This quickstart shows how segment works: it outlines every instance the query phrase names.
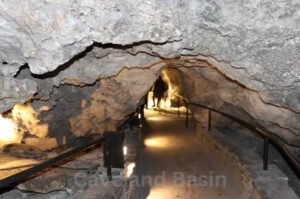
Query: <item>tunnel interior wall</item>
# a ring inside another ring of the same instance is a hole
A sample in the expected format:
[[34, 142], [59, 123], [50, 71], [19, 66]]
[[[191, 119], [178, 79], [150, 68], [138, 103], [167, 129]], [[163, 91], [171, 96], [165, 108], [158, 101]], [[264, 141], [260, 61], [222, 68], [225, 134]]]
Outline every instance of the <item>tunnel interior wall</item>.
[[[280, 136], [286, 143], [296, 145], [300, 144], [298, 135], [300, 116], [299, 114], [286, 108], [267, 103], [262, 100], [259, 93], [246, 87], [238, 82], [229, 78], [215, 67], [204, 60], [199, 59], [190, 64], [187, 58], [183, 58], [156, 63], [148, 67], [138, 66], [129, 68], [125, 67], [118, 72], [106, 78], [94, 79], [90, 79], [88, 84], [86, 79], [82, 79], [68, 76], [65, 70], [69, 70], [82, 71], [71, 65], [64, 70], [60, 71], [53, 77], [33, 76], [27, 68], [23, 69], [16, 78], [19, 80], [30, 79], [35, 81], [39, 92], [26, 104], [32, 109], [36, 110], [35, 116], [39, 122], [29, 122], [24, 131], [31, 131], [39, 125], [47, 125], [47, 129], [42, 138], [51, 139], [55, 138], [59, 145], [65, 144], [74, 141], [77, 137], [89, 135], [101, 134], [105, 131], [112, 131], [131, 113], [135, 111], [137, 106], [141, 100], [151, 88], [155, 80], [162, 71], [168, 80], [172, 90], [171, 96], [181, 95], [188, 98], [189, 101], [202, 104], [229, 114], [239, 118], [249, 123], [260, 126]], [[233, 125], [233, 122], [225, 119], [217, 114], [213, 114], [213, 122], [215, 127], [220, 126]], [[203, 115], [204, 110], [191, 106], [194, 118], [204, 124], [206, 119]], [[61, 83], [55, 86], [56, 78], [59, 78], [63, 76]], [[38, 133], [32, 133], [33, 137], [28, 137], [32, 140], [36, 135], [39, 139]], [[82, 62], [81, 59], [90, 59], [83, 57], [75, 63]], [[22, 121], [22, 116], [17, 119]]]
[[[23, 104], [33, 100], [35, 115], [42, 123], [52, 122], [45, 110], [39, 111], [39, 101], [49, 104], [49, 115], [59, 116], [50, 112], [59, 112], [57, 108], [51, 109], [58, 104], [55, 94], [60, 89], [64, 90], [65, 85], [71, 85], [70, 89], [85, 95], [80, 89], [93, 87], [95, 91], [88, 94], [79, 101], [72, 104], [76, 107], [72, 114], [71, 107], [61, 113], [61, 117], [66, 121], [64, 125], [80, 135], [102, 131], [93, 127], [105, 128], [100, 124], [105, 120], [109, 121], [108, 130], [135, 108], [138, 102], [151, 86], [163, 67], [178, 67], [182, 72], [185, 95], [193, 101], [204, 103], [262, 126], [277, 135], [287, 143], [299, 146], [300, 81], [299, 52], [299, 9], [300, 4], [297, 0], [284, 2], [278, 1], [239, 1], [229, 0], [225, 2], [213, 0], [171, 1], [161, 1], [151, 0], [146, 4], [141, 0], [99, 2], [95, 0], [75, 2], [71, 1], [24, 1], [12, 0], [0, 2], [0, 22], [3, 27], [0, 31], [0, 111], [6, 117], [6, 112], [12, 110], [15, 104]], [[121, 71], [140, 68], [135, 74], [126, 75]], [[107, 103], [108, 118], [102, 118], [104, 107]], [[89, 109], [90, 105], [101, 112], [95, 116], [94, 110]], [[73, 103], [56, 106], [63, 109]], [[111, 89], [113, 94], [99, 90]], [[94, 94], [95, 100], [89, 97]], [[64, 100], [76, 96], [71, 95]], [[95, 101], [103, 101], [104, 105]]]

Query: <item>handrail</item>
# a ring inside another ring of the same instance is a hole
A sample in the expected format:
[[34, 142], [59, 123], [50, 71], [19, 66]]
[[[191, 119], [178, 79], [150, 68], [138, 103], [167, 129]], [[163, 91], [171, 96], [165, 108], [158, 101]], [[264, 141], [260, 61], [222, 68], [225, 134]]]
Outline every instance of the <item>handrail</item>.
[[0, 181], [0, 189], [2, 189], [6, 187], [9, 187], [18, 182], [22, 181], [27, 178], [31, 176], [48, 168], [55, 166], [62, 161], [68, 158], [69, 158], [79, 152], [86, 151], [86, 150], [98, 145], [102, 144], [106, 139], [106, 137], [102, 137], [82, 145], [66, 152], [64, 153], [39, 164], [38, 165], [25, 170], [12, 175], [8, 177], [1, 180]]
[[[85, 151], [93, 147], [100, 145], [108, 139], [104, 136], [97, 139], [70, 150], [60, 155], [45, 161], [38, 165], [25, 170], [10, 176], [1, 180], [0, 181], [0, 191], [4, 188], [13, 186], [15, 184], [20, 182], [27, 178], [32, 176], [37, 173], [57, 165], [61, 162], [71, 157], [79, 152]], [[223, 115], [241, 124], [249, 129], [266, 138], [271, 140], [271, 142], [281, 149], [281, 150], [293, 165], [293, 166], [297, 171], [300, 175], [300, 164], [293, 154], [289, 151], [285, 145], [282, 140], [269, 133], [265, 132], [267, 130], [263, 130], [240, 119], [228, 114], [210, 107], [201, 104], [190, 102], [184, 97], [180, 96], [181, 99], [182, 99], [186, 102], [187, 106], [190, 105], [198, 106], [209, 110]], [[188, 125], [188, 120], [189, 114], [186, 114], [187, 119], [186, 121]], [[123, 123], [127, 123], [130, 119]], [[175, 95], [176, 97], [180, 97], [179, 96]], [[187, 110], [188, 113], [188, 107]], [[124, 125], [119, 125], [122, 126]]]
[[[68, 151], [53, 158], [47, 160], [37, 165], [22, 171], [0, 180], [0, 191], [4, 188], [12, 187], [14, 185], [34, 175], [35, 174], [45, 170], [45, 169], [50, 168], [56, 166], [63, 161], [71, 157], [80, 152], [83, 152], [89, 149], [107, 142], [108, 144], [109, 140], [110, 139], [106, 136], [102, 136], [102, 137], [89, 142]], [[132, 121], [134, 113], [133, 113], [129, 115], [132, 115], [120, 125], [117, 128], [118, 132], [122, 128], [128, 123]], [[108, 167], [107, 169], [109, 179], [111, 179], [111, 168]]]
[[226, 113], [220, 111], [204, 105], [196, 103], [189, 102], [190, 105], [198, 106], [212, 111], [223, 115], [237, 122], [243, 126], [253, 131], [257, 134], [261, 136], [265, 139], [267, 138], [274, 144], [281, 149], [281, 150], [284, 154], [289, 160], [293, 165], [299, 174], [300, 172], [300, 163], [297, 159], [288, 149], [285, 145], [283, 141], [272, 134], [266, 132], [266, 130], [264, 130], [259, 127], [257, 127], [242, 120]]
[[[273, 144], [277, 146], [277, 147], [291, 163], [293, 168], [295, 169], [298, 175], [300, 175], [300, 162], [290, 151], [286, 146], [286, 145], [282, 139], [273, 133], [267, 130], [260, 126], [251, 124], [245, 121], [231, 115], [218, 110], [202, 104], [191, 102], [189, 102], [187, 98], [177, 95], [173, 95], [184, 100], [187, 106], [191, 105], [196, 106], [207, 109], [207, 110], [215, 112], [220, 114], [238, 123], [259, 135], [263, 137], [265, 140], [265, 145], [264, 150], [268, 150], [267, 146], [270, 140]], [[264, 151], [264, 169], [267, 169], [267, 160], [268, 158], [267, 151]], [[186, 115], [186, 119], [187, 123], [186, 126], [188, 126], [188, 119], [189, 115], [187, 113]], [[209, 118], [209, 125], [210, 123], [210, 116]], [[209, 127], [210, 129], [210, 124]]]

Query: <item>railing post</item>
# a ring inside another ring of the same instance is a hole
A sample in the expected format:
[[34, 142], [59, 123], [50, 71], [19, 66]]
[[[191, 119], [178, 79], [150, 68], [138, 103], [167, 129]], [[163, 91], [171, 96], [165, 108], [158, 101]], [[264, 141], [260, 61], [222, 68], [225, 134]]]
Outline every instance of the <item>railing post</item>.
[[148, 109], [149, 108], [148, 105], [148, 98], [149, 90], [146, 95], [145, 104], [145, 108]]
[[144, 119], [144, 110], [145, 104], [143, 104], [139, 106], [139, 111], [140, 117], [139, 115], [140, 118], [138, 119]]
[[263, 170], [268, 170], [268, 161], [269, 145], [269, 139], [267, 136], [264, 140], [263, 159]]
[[189, 126], [189, 105], [187, 101], [186, 104], [186, 114], [185, 127], [188, 128]]
[[208, 115], [208, 131], [211, 131], [211, 110], [209, 110]]
[[107, 159], [107, 176], [110, 182], [112, 179], [112, 164], [111, 149], [110, 139], [108, 138], [107, 138], [104, 143], [105, 146], [103, 147], [107, 150], [105, 150], [105, 154]]
[[139, 142], [142, 147], [145, 147], [144, 142], [142, 129], [143, 125], [142, 120], [144, 117], [144, 110], [142, 106], [139, 106], [138, 113], [138, 117], [139, 133]]

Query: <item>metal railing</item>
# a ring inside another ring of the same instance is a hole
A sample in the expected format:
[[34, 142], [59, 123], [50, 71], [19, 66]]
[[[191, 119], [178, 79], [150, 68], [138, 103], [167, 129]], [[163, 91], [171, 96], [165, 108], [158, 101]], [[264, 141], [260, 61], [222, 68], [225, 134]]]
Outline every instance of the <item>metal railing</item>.
[[[189, 107], [192, 106], [200, 107], [208, 110], [208, 131], [211, 131], [211, 122], [212, 118], [211, 116], [211, 112], [214, 112], [222, 115], [236, 122], [250, 130], [250, 132], [254, 133], [260, 136], [264, 139], [263, 154], [263, 169], [266, 170], [268, 169], [268, 162], [269, 144], [271, 143], [278, 148], [283, 155], [289, 162], [299, 177], [300, 173], [300, 162], [295, 156], [287, 147], [288, 144], [286, 143], [277, 135], [256, 124], [251, 124], [236, 117], [205, 105], [188, 101], [186, 98], [178, 95], [173, 95], [176, 96], [178, 100], [182, 99], [184, 102], [186, 106], [186, 112], [185, 117], [186, 115], [185, 124], [187, 129], [189, 125]], [[179, 106], [178, 109], [179, 111]]]
[[56, 166], [63, 161], [67, 159], [80, 152], [86, 151], [87, 150], [93, 147], [101, 144], [107, 140], [104, 136], [101, 138], [97, 139], [89, 143], [84, 144], [78, 147], [68, 151], [60, 155], [45, 161], [37, 165], [25, 170], [18, 173], [12, 175], [1, 180], [0, 181], [0, 191], [4, 188], [13, 186], [17, 183], [21, 182], [27, 178], [32, 176], [35, 174], [45, 170], [45, 169], [50, 168]]
[[[61, 163], [82, 152], [86, 151], [91, 148], [103, 145], [104, 147], [104, 154], [107, 159], [107, 176], [110, 181], [112, 178], [112, 166], [111, 161], [113, 157], [111, 155], [110, 136], [106, 136], [105, 134], [112, 133], [119, 133], [121, 132], [105, 132], [102, 137], [94, 140], [88, 143], [83, 144], [80, 146], [72, 149], [53, 158], [47, 160], [39, 164], [33, 165], [29, 168], [0, 180], [0, 194], [6, 188], [10, 188], [32, 177], [36, 174], [46, 170], [47, 169], [56, 167]], [[135, 114], [131, 114], [131, 116], [120, 125], [117, 127], [118, 131], [125, 127], [124, 126], [132, 121]], [[141, 111], [139, 107], [137, 111]], [[139, 124], [141, 121], [139, 118]]]
[[[300, 171], [300, 164], [296, 157], [290, 152], [281, 139], [260, 127], [250, 124], [240, 119], [228, 114], [207, 106], [201, 104], [190, 102], [185, 98], [181, 96], [175, 96], [183, 100], [186, 106], [185, 124], [188, 129], [189, 123], [189, 106], [195, 106], [200, 107], [209, 110], [208, 117], [208, 130], [211, 131], [211, 112], [215, 112], [227, 117], [237, 122], [243, 126], [246, 127], [264, 138], [264, 143], [263, 168], [266, 169], [268, 168], [268, 147], [270, 142], [277, 146], [285, 156], [292, 164], [299, 175]], [[81, 152], [83, 152], [91, 148], [105, 144], [109, 145], [109, 138], [104, 136], [97, 139], [70, 150], [56, 157], [47, 160], [37, 165], [25, 170], [0, 180], [0, 190], [11, 187], [35, 175], [36, 174], [45, 170], [56, 166], [64, 161]], [[143, 110], [144, 104], [140, 104], [138, 108], [138, 113], [139, 127], [141, 127], [141, 119], [143, 116]], [[107, 167], [107, 175], [110, 180], [111, 178], [111, 165]], [[133, 118], [129, 118], [129, 119], [119, 126], [118, 130], [119, 129], [124, 127], [124, 123], [129, 123]], [[111, 160], [110, 153], [108, 150], [109, 160]], [[180, 111], [178, 108], [178, 113], [180, 116]], [[109, 146], [105, 148], [110, 148]]]

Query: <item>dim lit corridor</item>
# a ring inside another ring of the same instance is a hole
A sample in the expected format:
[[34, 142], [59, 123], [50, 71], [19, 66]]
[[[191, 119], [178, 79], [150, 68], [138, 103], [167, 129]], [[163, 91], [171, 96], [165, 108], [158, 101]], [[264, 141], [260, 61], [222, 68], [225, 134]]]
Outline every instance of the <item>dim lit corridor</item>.
[[244, 0], [192, 0], [188, 1], [178, 0], [114, 0], [108, 1], [86, 0], [0, 0], [0, 199], [53, 199], [191, 199], [195, 198], [214, 199], [300, 199], [300, 0]]
[[204, 143], [201, 142], [200, 136], [191, 128], [189, 130], [185, 129], [183, 116], [179, 117], [175, 114], [159, 113], [157, 110], [149, 109], [144, 111], [146, 120], [143, 129], [145, 140], [145, 147], [142, 151], [137, 162], [136, 172], [138, 176], [138, 187], [136, 193], [135, 198], [162, 199], [171, 199], [180, 198], [199, 199], [197, 198], [210, 199], [221, 198], [225, 199], [240, 198], [241, 190], [240, 185], [230, 172], [225, 169], [212, 155], [206, 148]]

